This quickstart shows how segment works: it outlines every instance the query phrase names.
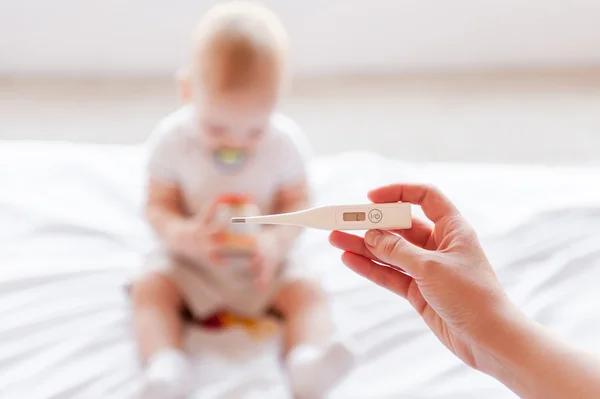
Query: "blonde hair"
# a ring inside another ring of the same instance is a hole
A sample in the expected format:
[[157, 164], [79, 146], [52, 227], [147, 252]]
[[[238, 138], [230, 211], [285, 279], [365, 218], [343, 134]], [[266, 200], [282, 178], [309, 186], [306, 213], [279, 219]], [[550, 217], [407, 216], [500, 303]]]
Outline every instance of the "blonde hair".
[[220, 3], [208, 11], [196, 29], [193, 56], [191, 64], [193, 77], [199, 80], [204, 89], [217, 93], [266, 84], [272, 89], [277, 90], [284, 80], [288, 47], [288, 38], [284, 28], [275, 14], [265, 7], [255, 2], [237, 0]]

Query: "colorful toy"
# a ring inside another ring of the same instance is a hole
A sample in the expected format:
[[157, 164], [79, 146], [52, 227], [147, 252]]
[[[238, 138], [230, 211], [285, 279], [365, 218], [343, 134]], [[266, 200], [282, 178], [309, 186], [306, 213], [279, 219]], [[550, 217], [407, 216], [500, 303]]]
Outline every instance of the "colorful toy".
[[256, 234], [259, 226], [248, 224], [234, 224], [228, 223], [232, 218], [250, 214], [255, 215], [259, 215], [259, 211], [258, 207], [254, 202], [251, 197], [244, 195], [224, 195], [218, 199], [215, 205], [215, 217], [217, 221], [222, 223], [227, 228], [221, 233], [216, 235], [215, 239], [221, 248], [221, 252], [226, 255], [243, 255], [253, 253], [256, 247]]
[[271, 318], [267, 317], [256, 319], [245, 318], [229, 313], [225, 313], [222, 315], [223, 325], [227, 327], [228, 326], [242, 328], [253, 338], [258, 340], [266, 338], [276, 333], [278, 329], [278, 325], [276, 321]]
[[[224, 231], [216, 235], [214, 239], [219, 246], [222, 254], [228, 256], [250, 256], [256, 249], [256, 234], [260, 226], [251, 224], [240, 224], [234, 225], [229, 222], [231, 218], [250, 215], [259, 215], [260, 211], [251, 196], [240, 194], [230, 194], [219, 197], [215, 203], [213, 208], [215, 220], [227, 228]], [[267, 315], [256, 318], [247, 318], [225, 311], [221, 311], [204, 320], [200, 321], [201, 325], [206, 328], [218, 329], [231, 327], [242, 328], [254, 339], [264, 339], [275, 333], [278, 328], [278, 322], [274, 317]]]
[[269, 316], [265, 316], [258, 318], [247, 318], [232, 314], [233, 313], [222, 311], [224, 312], [218, 312], [200, 323], [203, 327], [212, 329], [233, 328], [243, 328], [249, 336], [257, 340], [265, 339], [275, 334], [279, 328], [279, 322], [273, 317]]

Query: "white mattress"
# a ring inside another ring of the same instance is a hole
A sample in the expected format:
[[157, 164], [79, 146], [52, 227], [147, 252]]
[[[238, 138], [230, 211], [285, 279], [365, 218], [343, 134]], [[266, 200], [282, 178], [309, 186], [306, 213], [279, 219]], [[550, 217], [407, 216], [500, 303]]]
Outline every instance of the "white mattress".
[[[154, 243], [140, 215], [143, 154], [141, 148], [39, 143], [5, 143], [0, 143], [0, 398], [128, 398], [135, 391], [140, 375], [131, 333], [127, 298], [122, 288], [130, 271]], [[359, 152], [315, 160], [311, 167], [319, 203], [349, 203], [365, 201], [365, 191], [380, 184], [407, 180], [435, 182], [454, 200], [478, 230], [490, 258], [510, 296], [530, 315], [566, 337], [592, 349], [600, 344], [600, 296], [597, 289], [600, 278], [600, 168], [563, 168], [402, 163]], [[504, 398], [513, 396], [499, 383], [462, 365], [436, 340], [405, 302], [353, 275], [341, 265], [337, 251], [328, 246], [325, 232], [308, 232], [300, 246], [307, 265], [318, 275], [331, 296], [338, 328], [354, 337], [364, 352], [360, 366], [332, 393], [331, 398]], [[285, 397], [285, 381], [278, 367], [276, 340], [256, 344], [239, 331], [218, 334], [189, 330], [189, 348], [198, 368], [198, 398]]]

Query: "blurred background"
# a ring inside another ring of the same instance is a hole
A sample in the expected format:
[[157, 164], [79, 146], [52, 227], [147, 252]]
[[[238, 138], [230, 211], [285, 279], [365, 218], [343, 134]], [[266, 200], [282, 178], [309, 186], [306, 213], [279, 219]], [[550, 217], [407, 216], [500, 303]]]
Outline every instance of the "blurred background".
[[[304, 128], [318, 156], [358, 150], [406, 161], [394, 163], [364, 153], [318, 159], [311, 166], [317, 204], [362, 202], [368, 189], [395, 181], [435, 182], [452, 198], [475, 228], [504, 288], [524, 313], [590, 351], [600, 349], [600, 229], [600, 167], [600, 140], [600, 0], [265, 0], [282, 18], [292, 39], [293, 85], [280, 107]], [[129, 297], [123, 288], [155, 244], [139, 209], [145, 199], [141, 147], [159, 120], [180, 105], [173, 75], [187, 58], [194, 26], [215, 0], [0, 0], [0, 324], [0, 399], [130, 398], [143, 380], [132, 334]], [[365, 355], [354, 372], [330, 398], [472, 398], [503, 399], [512, 396], [495, 380], [467, 368], [439, 344], [410, 306], [341, 267], [337, 250], [328, 245], [325, 232], [309, 232], [299, 244], [309, 269], [327, 289], [339, 331], [352, 335]], [[265, 348], [265, 356], [255, 356], [246, 340], [217, 335], [191, 340], [190, 349], [203, 398], [282, 398], [286, 389], [278, 347]], [[52, 145], [56, 142], [92, 143], [101, 145]], [[583, 167], [547, 167], [578, 164]]]
[[[264, 2], [280, 14], [292, 37], [294, 85], [281, 107], [306, 130], [317, 154], [330, 154], [348, 150], [373, 151], [405, 160], [528, 163], [591, 163], [600, 157], [600, 1], [507, 0], [501, 1], [454, 0], [444, 1], [420, 0], [273, 0]], [[97, 143], [134, 144], [143, 143], [158, 120], [179, 105], [173, 77], [176, 68], [185, 61], [194, 24], [214, 1], [118, 0], [91, 1], [71, 0], [0, 0], [0, 139], [62, 140]]]

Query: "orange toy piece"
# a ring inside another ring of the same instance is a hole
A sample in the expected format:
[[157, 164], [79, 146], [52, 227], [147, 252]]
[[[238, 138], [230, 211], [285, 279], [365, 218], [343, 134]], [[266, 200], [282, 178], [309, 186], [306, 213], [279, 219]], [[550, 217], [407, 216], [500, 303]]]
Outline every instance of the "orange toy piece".
[[258, 319], [252, 319], [239, 316], [226, 312], [220, 315], [220, 320], [223, 326], [238, 327], [244, 329], [253, 338], [257, 340], [264, 339], [276, 333], [278, 329], [278, 323], [271, 318], [265, 317]]
[[248, 254], [253, 252], [256, 247], [256, 226], [230, 223], [231, 218], [243, 216], [254, 216], [260, 213], [258, 207], [249, 195], [232, 194], [219, 197], [215, 203], [214, 208], [215, 219], [227, 227], [223, 232], [215, 236], [216, 242], [222, 246], [223, 250], [226, 254]]

